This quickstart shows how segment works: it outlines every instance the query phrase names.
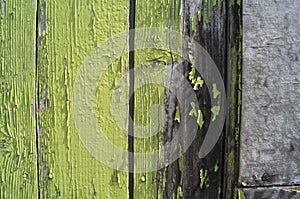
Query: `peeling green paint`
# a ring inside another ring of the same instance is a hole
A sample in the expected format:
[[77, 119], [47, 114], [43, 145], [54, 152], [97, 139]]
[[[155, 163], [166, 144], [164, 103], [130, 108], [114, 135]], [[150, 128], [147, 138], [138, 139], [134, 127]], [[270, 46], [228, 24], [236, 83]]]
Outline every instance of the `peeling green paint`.
[[193, 16], [192, 21], [192, 29], [195, 33], [196, 31], [197, 28], [196, 27], [197, 22], [195, 18]]
[[177, 120], [180, 124], [180, 113], [179, 106], [176, 106], [175, 120]]
[[212, 121], [215, 121], [217, 116], [219, 115], [220, 110], [220, 106], [213, 106], [211, 109], [212, 114], [213, 112], [213, 116]]
[[210, 23], [211, 19], [211, 0], [204, 0], [204, 2], [206, 6], [206, 18], [205, 19], [207, 20], [205, 20], [207, 24]]
[[214, 172], [217, 172], [219, 170], [219, 166], [217, 165], [220, 163], [216, 162], [216, 164], [214, 166]]
[[204, 188], [205, 185], [206, 187], [210, 185], [207, 184], [207, 176], [208, 170], [201, 169], [200, 172], [200, 189]]
[[203, 114], [201, 110], [198, 110], [198, 115], [197, 122], [200, 128], [201, 129], [204, 123]]
[[201, 22], [202, 19], [201, 14], [201, 10], [200, 8], [197, 12], [198, 17], [198, 21]]
[[213, 85], [212, 83], [213, 89], [213, 98], [215, 99], [220, 95], [220, 91], [217, 89], [217, 85], [214, 83]]
[[244, 192], [240, 189], [238, 189], [238, 199], [246, 199]]
[[241, 186], [247, 186], [248, 182], [247, 180], [243, 180], [241, 184], [243, 185]]
[[36, 126], [35, 115], [36, 108], [35, 104], [35, 87], [36, 69], [35, 56], [36, 26], [35, 22], [36, 16], [35, 4], [31, 1], [2, 1], [0, 4], [0, 95], [0, 163], [1, 167], [0, 176], [0, 198], [37, 198], [37, 171], [36, 156], [37, 152], [35, 144], [35, 130]]
[[[199, 88], [203, 87], [204, 81], [205, 80], [202, 80], [200, 76], [196, 77], [195, 78], [196, 72], [195, 66], [194, 64], [190, 67], [192, 67], [191, 71], [189, 73], [189, 80], [191, 81], [192, 85], [194, 85], [193, 89], [195, 90], [199, 90]], [[190, 59], [192, 63], [194, 62], [193, 59], [190, 58]]]
[[[213, 0], [213, 6], [216, 6], [217, 4], [217, 0]], [[220, 1], [221, 0], [219, 0], [219, 1]]]
[[178, 197], [181, 198], [183, 197], [183, 193], [181, 185], [180, 187], [179, 185], [177, 190], [178, 194]]

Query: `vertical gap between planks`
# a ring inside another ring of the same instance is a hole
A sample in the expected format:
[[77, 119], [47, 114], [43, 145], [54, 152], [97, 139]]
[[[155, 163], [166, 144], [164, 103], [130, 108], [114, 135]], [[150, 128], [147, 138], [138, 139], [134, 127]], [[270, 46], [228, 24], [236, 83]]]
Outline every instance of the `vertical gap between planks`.
[[135, 9], [136, 1], [134, 0], [130, 0], [129, 21], [129, 77], [130, 81], [129, 96], [129, 108], [128, 129], [128, 153], [129, 169], [128, 167], [129, 175], [129, 180], [128, 184], [129, 194], [129, 199], [134, 199], [134, 69], [134, 40], [135, 18]]
[[36, 0], [36, 8], [35, 12], [36, 16], [35, 21], [35, 26], [36, 30], [35, 35], [35, 78], [34, 82], [35, 96], [35, 107], [34, 111], [35, 117], [35, 140], [36, 164], [37, 170], [36, 168], [37, 187], [37, 198], [40, 199], [40, 173], [39, 168], [40, 170], [39, 159], [39, 154], [38, 129], [38, 120], [39, 100], [39, 91], [38, 86], [39, 88], [38, 75], [38, 48], [39, 28], [39, 24], [38, 26], [39, 20], [39, 12], [40, 0]]
[[[229, 81], [228, 74], [230, 71], [228, 67], [230, 66], [228, 61], [229, 51], [229, 41], [230, 37], [229, 22], [229, 8], [230, 0], [225, 0], [225, 3], [224, 2], [223, 6], [225, 5], [225, 56], [224, 60], [226, 64], [225, 67], [226, 65], [224, 72], [224, 79], [226, 96], [228, 96], [228, 92], [229, 90], [227, 86]], [[228, 131], [228, 127], [226, 123], [230, 122], [229, 121], [228, 117], [228, 113], [227, 112], [230, 110], [227, 110], [225, 115], [226, 115], [225, 124], [224, 137], [223, 142], [223, 146], [222, 163], [221, 180], [221, 184], [222, 188], [221, 189], [220, 198], [224, 198], [223, 197], [225, 193], [223, 192], [227, 190], [224, 190], [224, 186], [223, 186], [226, 182], [225, 177], [226, 163], [225, 158], [226, 160], [226, 155], [227, 151], [226, 149], [228, 138], [227, 140], [227, 135], [226, 131]], [[222, 11], [219, 12], [222, 13]], [[225, 99], [228, 100], [228, 99], [229, 98]], [[220, 1], [222, 0], [218, 0]]]

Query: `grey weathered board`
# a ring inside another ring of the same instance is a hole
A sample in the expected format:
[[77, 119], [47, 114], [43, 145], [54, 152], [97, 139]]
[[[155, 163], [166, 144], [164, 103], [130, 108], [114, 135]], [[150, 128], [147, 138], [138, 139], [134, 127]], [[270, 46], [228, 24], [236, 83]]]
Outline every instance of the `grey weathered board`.
[[300, 184], [300, 90], [300, 20], [300, 0], [294, 0], [286, 1], [272, 0], [257, 1], [249, 0], [244, 0], [243, 5], [243, 95], [240, 155], [240, 170], [239, 181], [248, 186], [281, 185], [291, 185]]

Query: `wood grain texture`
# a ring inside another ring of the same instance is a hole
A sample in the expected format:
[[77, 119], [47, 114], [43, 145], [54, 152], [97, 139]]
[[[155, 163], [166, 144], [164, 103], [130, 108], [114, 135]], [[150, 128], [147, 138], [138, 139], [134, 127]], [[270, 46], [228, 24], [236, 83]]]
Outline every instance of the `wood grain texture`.
[[227, 1], [227, 41], [227, 73], [227, 109], [228, 107], [226, 126], [225, 136], [224, 153], [223, 184], [223, 197], [229, 199], [233, 197], [237, 197], [237, 185], [239, 170], [239, 155], [240, 137], [241, 115], [242, 93], [242, 34], [243, 36], [242, 27], [242, 1], [236, 0], [238, 1]]
[[[38, 118], [39, 168], [40, 198], [118, 198], [123, 199], [128, 198], [127, 173], [118, 171], [108, 167], [94, 158], [88, 151], [82, 143], [75, 127], [72, 106], [73, 84], [80, 67], [91, 51], [99, 44], [113, 35], [127, 30], [128, 1], [83, 1], [78, 0], [74, 1], [40, 1], [39, 8], [38, 80], [39, 110]], [[106, 135], [114, 144], [124, 149], [127, 147], [125, 134], [118, 130], [110, 113], [111, 109], [111, 89], [119, 77], [123, 74], [127, 59], [123, 62], [118, 60], [110, 66], [99, 82], [97, 96], [97, 114], [100, 124], [104, 124]]]
[[[203, 114], [203, 124], [202, 128], [199, 128], [195, 139], [183, 157], [182, 186], [183, 198], [221, 198], [222, 186], [222, 179], [223, 157], [223, 143], [224, 135], [222, 134], [212, 151], [204, 158], [200, 159], [198, 155], [208, 128], [211, 123], [211, 119], [213, 104], [213, 99], [210, 99], [208, 89], [205, 85], [196, 91], [199, 103], [199, 107]], [[223, 79], [225, 79], [226, 69], [226, 62], [225, 62], [227, 54], [226, 47], [226, 33], [225, 35], [226, 28], [225, 1], [186, 1], [184, 5], [184, 9], [183, 18], [184, 22], [183, 30], [183, 34], [191, 37], [203, 47], [210, 55], [218, 68]], [[193, 51], [193, 49], [189, 49], [188, 41], [184, 41], [187, 42], [183, 47], [183, 54], [186, 52], [192, 51], [195, 61], [197, 61], [197, 52]], [[213, 74], [208, 74], [208, 76], [201, 78], [206, 79], [214, 79]], [[200, 67], [208, 67], [204, 64], [201, 64]], [[200, 74], [196, 72], [196, 76], [200, 76]]]
[[[143, 126], [142, 131], [149, 131], [148, 127], [155, 118], [155, 124], [159, 124], [154, 131], [157, 131], [155, 135], [149, 138], [142, 139], [136, 138], [135, 141], [135, 151], [144, 153], [156, 150], [161, 149], [163, 134], [162, 135], [163, 123], [164, 87], [150, 84], [137, 90], [136, 95], [136, 105], [135, 112], [136, 124]], [[169, 0], [151, 1], [137, 0], [136, 13], [136, 28], [146, 28], [157, 27], [163, 29], [173, 30], [179, 32], [181, 20], [180, 14], [181, 2], [178, 0]], [[150, 198], [148, 199], [162, 198], [165, 184], [164, 172], [163, 169], [160, 171], [156, 171], [145, 173], [135, 174], [135, 183], [134, 194], [135, 198]], [[144, 68], [155, 67], [161, 67], [161, 65], [168, 65], [173, 61], [170, 49], [166, 50], [158, 49], [144, 49], [136, 52], [135, 58], [136, 62], [136, 67]], [[159, 43], [160, 37], [153, 41]], [[173, 55], [174, 60], [180, 56], [177, 55]], [[149, 160], [145, 160], [144, 164], [147, 165]], [[145, 76], [149, 76], [149, 74], [145, 74]]]
[[36, 27], [35, 29], [36, 19], [36, 6], [34, 1], [5, 1], [1, 1], [0, 18], [0, 88], [1, 92], [0, 97], [0, 165], [1, 169], [0, 174], [0, 198], [37, 198], [37, 174], [36, 157], [35, 134], [35, 109], [35, 74], [36, 68], [35, 57]]
[[291, 185], [300, 183], [300, 161], [299, 156], [300, 150], [299, 146], [300, 138], [300, 117], [299, 113], [300, 107], [300, 89], [299, 91], [300, 75], [299, 59], [300, 51], [300, 39], [299, 35], [300, 29], [299, 16], [300, 2], [296, 0], [290, 1], [265, 1], [255, 2], [244, 0], [243, 19], [244, 26], [243, 49], [243, 96], [241, 142], [240, 182], [245, 181], [248, 186], [281, 185]]

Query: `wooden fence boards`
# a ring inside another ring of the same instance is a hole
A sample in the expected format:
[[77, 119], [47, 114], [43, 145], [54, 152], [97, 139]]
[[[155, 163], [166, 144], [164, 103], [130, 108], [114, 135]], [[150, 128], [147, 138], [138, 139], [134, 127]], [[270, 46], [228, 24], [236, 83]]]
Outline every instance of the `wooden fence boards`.
[[[108, 167], [98, 161], [90, 154], [82, 143], [74, 124], [72, 108], [73, 84], [78, 71], [84, 61], [96, 46], [114, 34], [124, 31], [128, 28], [126, 22], [128, 11], [128, 1], [40, 1], [39, 8], [39, 27], [40, 31], [38, 49], [38, 92], [39, 96], [38, 119], [39, 167], [40, 197], [42, 198], [128, 198], [127, 173], [118, 171]], [[118, 146], [126, 149], [126, 136], [114, 128], [110, 128], [113, 124], [112, 120], [107, 113], [110, 107], [108, 99], [110, 88], [118, 74], [123, 74], [123, 66], [120, 61], [112, 65], [103, 79], [99, 82], [101, 93], [96, 97], [101, 104], [97, 104], [100, 122], [106, 121], [105, 126], [107, 136]]]
[[35, 102], [35, 82], [36, 78], [35, 74], [36, 70], [35, 54], [36, 30], [35, 26], [36, 22], [36, 6], [34, 1], [2, 1], [0, 12], [0, 87], [1, 92], [0, 97], [0, 163], [1, 167], [0, 178], [0, 198], [33, 198], [37, 197], [37, 171], [36, 160], [35, 113], [36, 109]]

